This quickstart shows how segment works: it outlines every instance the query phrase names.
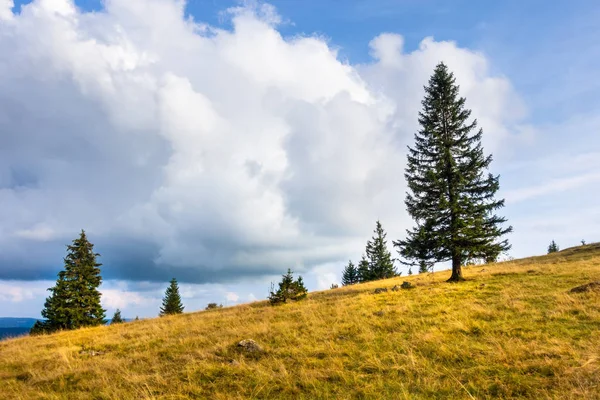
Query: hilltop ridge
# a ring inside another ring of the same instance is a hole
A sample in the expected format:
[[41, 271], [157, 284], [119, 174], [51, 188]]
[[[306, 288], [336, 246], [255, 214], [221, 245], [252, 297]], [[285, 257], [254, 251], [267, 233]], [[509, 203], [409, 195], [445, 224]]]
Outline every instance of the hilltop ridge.
[[[367, 398], [485, 398], [497, 397], [599, 399], [600, 389], [600, 293], [593, 291], [577, 294], [568, 292], [572, 287], [600, 280], [600, 242], [566, 249], [552, 254], [493, 264], [464, 267], [465, 283], [444, 283], [449, 271], [395, 278], [313, 293], [304, 301], [272, 307], [265, 301], [226, 308], [40, 336], [11, 339], [0, 343], [0, 392], [9, 399], [48, 398], [150, 399], [183, 398], [235, 399], [240, 398], [321, 398], [342, 399]], [[236, 345], [243, 339], [254, 339], [263, 350], [248, 353]], [[406, 280], [416, 286], [411, 290], [388, 290]], [[375, 288], [388, 288], [387, 292], [374, 294]]]

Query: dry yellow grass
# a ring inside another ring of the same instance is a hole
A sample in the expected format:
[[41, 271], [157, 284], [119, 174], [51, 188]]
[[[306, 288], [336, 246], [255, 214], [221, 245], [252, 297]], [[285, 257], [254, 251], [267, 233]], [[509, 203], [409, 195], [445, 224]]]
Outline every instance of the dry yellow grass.
[[[600, 293], [569, 294], [569, 288], [600, 279], [600, 244], [571, 249], [552, 255], [464, 269], [467, 283], [445, 284], [448, 272], [394, 279], [310, 294], [308, 299], [300, 303], [272, 307], [263, 302], [210, 311], [55, 334], [48, 336], [19, 338], [0, 343], [0, 399], [249, 399], [463, 398], [600, 399]], [[236, 347], [237, 341], [254, 338], [266, 351], [256, 356], [241, 353]], [[374, 295], [374, 287], [391, 287], [405, 280], [411, 281], [417, 288]]]

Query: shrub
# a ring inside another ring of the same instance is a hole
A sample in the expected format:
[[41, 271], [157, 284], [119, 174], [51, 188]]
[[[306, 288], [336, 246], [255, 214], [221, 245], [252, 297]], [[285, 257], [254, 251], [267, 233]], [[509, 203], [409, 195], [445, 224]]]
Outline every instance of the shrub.
[[288, 301], [297, 301], [307, 297], [307, 290], [303, 283], [302, 277], [300, 275], [294, 282], [292, 270], [288, 268], [288, 272], [282, 276], [282, 280], [279, 284], [279, 289], [275, 292], [273, 283], [271, 286], [269, 297], [270, 304], [275, 304], [284, 303]]
[[217, 305], [217, 303], [209, 303], [205, 309], [205, 310], [209, 310], [214, 309], [221, 308], [224, 306], [221, 304]]

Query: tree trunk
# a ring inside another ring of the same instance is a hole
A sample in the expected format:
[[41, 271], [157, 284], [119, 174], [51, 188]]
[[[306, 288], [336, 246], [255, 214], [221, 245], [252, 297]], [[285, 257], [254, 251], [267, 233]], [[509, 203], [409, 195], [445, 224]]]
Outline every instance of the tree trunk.
[[463, 281], [465, 280], [462, 274], [461, 259], [459, 256], [454, 255], [452, 258], [452, 273], [451, 277], [446, 281], [449, 282], [458, 282]]

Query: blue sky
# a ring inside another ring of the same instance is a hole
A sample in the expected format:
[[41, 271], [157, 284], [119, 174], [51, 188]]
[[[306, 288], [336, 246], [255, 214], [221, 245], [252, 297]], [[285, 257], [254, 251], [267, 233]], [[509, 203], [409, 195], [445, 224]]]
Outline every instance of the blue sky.
[[598, 242], [600, 162], [600, 81], [596, 78], [600, 57], [600, 5], [593, 1], [394, 1], [390, 0], [237, 2], [233, 1], [189, 1], [183, 14], [176, 0], [83, 1], [55, 0], [18, 1], [9, 12], [10, 1], [0, 0], [0, 52], [7, 55], [0, 67], [0, 199], [5, 205], [0, 217], [0, 316], [37, 316], [64, 256], [64, 246], [84, 227], [102, 255], [105, 305], [111, 311], [120, 306], [126, 316], [154, 316], [167, 280], [174, 275], [180, 278], [190, 312], [214, 301], [232, 304], [265, 297], [269, 282], [290, 266], [304, 275], [310, 290], [322, 289], [339, 280], [340, 271], [347, 259], [358, 259], [378, 217], [392, 240], [398, 238], [411, 223], [403, 210], [405, 147], [411, 142], [424, 83], [438, 60], [448, 62], [484, 131], [484, 146], [495, 155], [491, 172], [501, 174], [501, 194], [508, 201], [503, 213], [514, 227], [512, 257], [542, 254], [552, 238], [562, 247], [577, 245], [581, 239]]

